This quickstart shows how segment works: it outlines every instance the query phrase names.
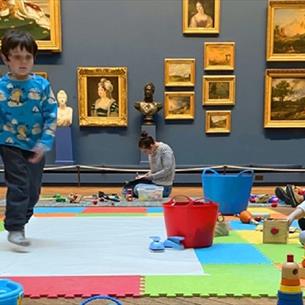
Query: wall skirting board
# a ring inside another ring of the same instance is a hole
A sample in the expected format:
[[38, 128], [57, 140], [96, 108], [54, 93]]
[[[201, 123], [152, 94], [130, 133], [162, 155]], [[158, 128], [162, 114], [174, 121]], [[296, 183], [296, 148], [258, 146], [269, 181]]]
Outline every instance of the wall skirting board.
[[[300, 165], [287, 164], [283, 165], [251, 165], [227, 165], [177, 166], [175, 181], [175, 185], [201, 185], [201, 175], [204, 169], [210, 168], [216, 171], [220, 174], [238, 174], [244, 170], [249, 171], [253, 171], [254, 175], [254, 185], [283, 185], [287, 183], [301, 185], [305, 185], [305, 168]], [[105, 184], [112, 185], [122, 185], [126, 181], [134, 179], [136, 173], [145, 173], [148, 169], [147, 165], [133, 166], [113, 166], [79, 165], [57, 166], [47, 165], [44, 170], [43, 181], [43, 185], [101, 185]], [[4, 170], [0, 167], [0, 184], [4, 185]]]

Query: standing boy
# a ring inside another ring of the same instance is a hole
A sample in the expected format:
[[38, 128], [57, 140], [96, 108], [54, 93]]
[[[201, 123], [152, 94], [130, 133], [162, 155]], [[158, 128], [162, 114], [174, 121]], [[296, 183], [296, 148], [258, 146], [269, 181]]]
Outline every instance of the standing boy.
[[33, 214], [33, 209], [39, 198], [43, 169], [45, 162], [44, 153], [51, 149], [55, 136], [57, 113], [57, 104], [48, 81], [42, 77], [31, 73], [37, 51], [37, 45], [30, 33], [13, 30], [5, 33], [1, 42], [1, 56], [3, 61], [8, 68], [9, 72], [0, 78], [0, 152], [4, 165], [5, 180], [7, 187], [4, 227], [8, 232], [8, 241], [21, 246], [29, 246], [30, 242], [25, 236], [24, 227]]

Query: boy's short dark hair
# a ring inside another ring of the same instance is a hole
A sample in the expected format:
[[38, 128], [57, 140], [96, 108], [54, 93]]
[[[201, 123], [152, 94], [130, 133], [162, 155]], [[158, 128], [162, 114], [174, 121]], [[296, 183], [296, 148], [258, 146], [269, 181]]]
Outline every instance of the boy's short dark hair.
[[5, 56], [7, 60], [9, 55], [10, 50], [20, 47], [20, 49], [26, 49], [26, 51], [30, 53], [35, 57], [38, 49], [37, 43], [30, 33], [24, 31], [14, 30], [9, 30], [4, 33], [4, 35], [1, 41], [1, 51], [4, 56]]

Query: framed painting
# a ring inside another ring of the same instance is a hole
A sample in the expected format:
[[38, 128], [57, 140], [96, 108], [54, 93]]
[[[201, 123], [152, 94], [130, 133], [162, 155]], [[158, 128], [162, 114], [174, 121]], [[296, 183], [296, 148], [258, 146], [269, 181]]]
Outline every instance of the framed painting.
[[182, 9], [183, 13], [183, 34], [218, 34], [220, 26], [220, 0], [183, 0], [183, 5]]
[[231, 111], [206, 111], [206, 115], [205, 120], [206, 124], [205, 125], [205, 132], [208, 133], [230, 133], [231, 129]]
[[267, 61], [305, 61], [305, 31], [304, 22], [305, 0], [288, 0], [284, 1], [274, 0], [269, 0], [268, 5], [267, 37], [267, 44], [266, 57]]
[[180, 91], [178, 92], [165, 92], [164, 95], [164, 115], [166, 120], [189, 120], [194, 119], [195, 113], [194, 96], [194, 92], [184, 92]]
[[180, 59], [166, 58], [164, 61], [164, 85], [169, 87], [170, 86], [195, 86], [195, 59], [182, 58]]
[[265, 96], [264, 119], [264, 128], [304, 128], [305, 126], [305, 69], [294, 69], [290, 70], [284, 69], [283, 70], [277, 69], [267, 69], [265, 75]]
[[37, 42], [39, 50], [45, 50], [57, 52], [60, 52], [62, 47], [61, 42], [61, 23], [60, 0], [33, 0], [29, 1], [21, 0], [15, 1], [1, 1], [0, 10], [0, 39], [8, 29], [15, 29], [27, 31], [31, 33]]
[[78, 90], [79, 116], [80, 126], [107, 126], [122, 127], [127, 126], [127, 67], [78, 67]]
[[235, 105], [235, 76], [227, 75], [223, 75], [221, 76], [203, 76], [203, 87], [202, 85], [203, 92], [202, 97], [203, 95], [203, 100], [202, 105]]
[[205, 70], [234, 70], [235, 64], [235, 42], [206, 42], [204, 44], [203, 61]]

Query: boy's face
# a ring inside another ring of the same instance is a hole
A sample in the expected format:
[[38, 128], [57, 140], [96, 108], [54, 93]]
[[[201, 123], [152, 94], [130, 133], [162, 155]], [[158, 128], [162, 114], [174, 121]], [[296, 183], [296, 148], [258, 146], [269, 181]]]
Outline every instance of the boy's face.
[[2, 54], [2, 58], [4, 62], [8, 67], [13, 76], [18, 79], [25, 79], [32, 70], [34, 62], [34, 58], [32, 54], [28, 52], [25, 48], [21, 49], [18, 46], [17, 48], [10, 50], [8, 58], [9, 59], [5, 58]]

